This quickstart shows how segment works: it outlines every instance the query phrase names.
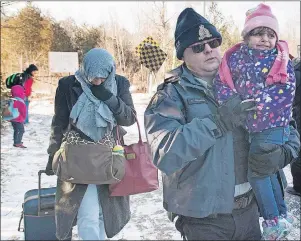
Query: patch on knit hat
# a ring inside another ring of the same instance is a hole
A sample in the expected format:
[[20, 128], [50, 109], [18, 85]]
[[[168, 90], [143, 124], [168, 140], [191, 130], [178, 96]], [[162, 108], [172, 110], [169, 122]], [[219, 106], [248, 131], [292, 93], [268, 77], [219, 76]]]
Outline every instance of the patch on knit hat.
[[199, 28], [199, 40], [203, 40], [203, 39], [212, 37], [212, 35], [209, 31], [209, 30], [204, 27], [204, 25], [200, 25]]

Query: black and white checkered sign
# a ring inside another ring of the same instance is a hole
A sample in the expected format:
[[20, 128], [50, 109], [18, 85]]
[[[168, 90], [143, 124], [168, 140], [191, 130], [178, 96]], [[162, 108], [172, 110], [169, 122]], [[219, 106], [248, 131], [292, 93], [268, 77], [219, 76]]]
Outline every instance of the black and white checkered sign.
[[140, 48], [140, 59], [142, 64], [149, 69], [154, 72], [157, 72], [160, 68], [165, 60], [167, 56], [167, 54], [156, 45], [153, 45], [149, 43], [144, 43], [144, 46]]

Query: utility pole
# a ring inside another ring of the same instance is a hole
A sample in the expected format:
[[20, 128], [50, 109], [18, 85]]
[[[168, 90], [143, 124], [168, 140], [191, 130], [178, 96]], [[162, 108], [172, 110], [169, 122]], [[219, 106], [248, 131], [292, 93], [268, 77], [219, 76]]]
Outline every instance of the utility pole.
[[206, 1], [204, 1], [203, 4], [203, 17], [207, 17], [205, 16], [206, 12]]

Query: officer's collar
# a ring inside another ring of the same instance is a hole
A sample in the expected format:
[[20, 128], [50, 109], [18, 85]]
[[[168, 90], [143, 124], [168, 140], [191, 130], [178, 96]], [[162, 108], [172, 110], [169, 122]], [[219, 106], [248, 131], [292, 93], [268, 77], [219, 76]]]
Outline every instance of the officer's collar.
[[198, 77], [194, 76], [195, 79], [202, 85], [207, 89], [210, 88], [210, 84], [206, 81]]
[[189, 70], [185, 64], [183, 64], [182, 67], [182, 78], [187, 80], [190, 86], [201, 87], [201, 88], [206, 90], [208, 86], [208, 83], [204, 80], [203, 80], [198, 77], [194, 76], [190, 70]]

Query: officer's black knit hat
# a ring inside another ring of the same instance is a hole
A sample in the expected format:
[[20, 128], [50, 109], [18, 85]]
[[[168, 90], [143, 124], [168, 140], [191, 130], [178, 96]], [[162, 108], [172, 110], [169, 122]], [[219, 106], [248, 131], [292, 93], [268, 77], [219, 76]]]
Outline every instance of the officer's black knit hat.
[[178, 18], [175, 33], [175, 45], [178, 59], [182, 59], [184, 50], [192, 44], [205, 40], [213, 38], [218, 38], [222, 41], [222, 36], [217, 30], [209, 21], [199, 14], [192, 8], [185, 8], [180, 14]]

